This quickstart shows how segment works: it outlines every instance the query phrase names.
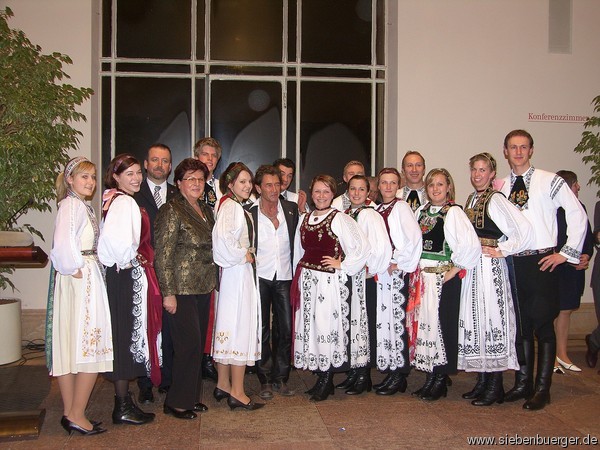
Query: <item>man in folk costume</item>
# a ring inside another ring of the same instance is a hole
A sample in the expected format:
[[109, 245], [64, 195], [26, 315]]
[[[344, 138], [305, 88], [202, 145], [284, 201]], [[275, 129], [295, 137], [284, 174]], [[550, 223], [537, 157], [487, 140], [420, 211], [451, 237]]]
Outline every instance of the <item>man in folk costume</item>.
[[396, 197], [406, 201], [414, 212], [427, 202], [427, 198], [424, 180], [426, 167], [424, 157], [417, 151], [408, 151], [404, 156], [402, 160], [402, 172], [406, 182], [405, 186], [398, 189]]
[[[556, 174], [534, 168], [530, 162], [534, 148], [533, 137], [526, 130], [513, 130], [504, 138], [504, 154], [512, 171], [502, 182], [501, 192], [522, 211], [533, 227], [534, 233], [530, 249], [514, 255], [514, 264], [521, 324], [522, 348], [525, 361], [515, 375], [515, 385], [505, 396], [504, 401], [526, 400], [523, 409], [534, 410], [543, 409], [550, 401], [550, 388], [556, 352], [556, 339], [553, 323], [559, 312], [558, 277], [553, 272], [557, 266], [566, 262], [578, 264], [586, 230], [586, 215], [581, 205], [565, 181]], [[553, 252], [557, 242], [557, 210], [560, 206], [564, 209], [567, 223], [567, 242], [558, 253]], [[534, 334], [538, 341], [537, 372], [534, 385], [533, 375], [534, 359]]]

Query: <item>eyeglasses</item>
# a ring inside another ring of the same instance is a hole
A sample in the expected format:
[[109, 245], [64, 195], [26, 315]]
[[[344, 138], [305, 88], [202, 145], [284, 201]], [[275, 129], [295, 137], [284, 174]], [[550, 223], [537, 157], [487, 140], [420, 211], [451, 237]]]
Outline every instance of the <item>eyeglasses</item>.
[[204, 178], [188, 177], [189, 178], [184, 178], [181, 180], [189, 182], [191, 184], [198, 184], [206, 182]]

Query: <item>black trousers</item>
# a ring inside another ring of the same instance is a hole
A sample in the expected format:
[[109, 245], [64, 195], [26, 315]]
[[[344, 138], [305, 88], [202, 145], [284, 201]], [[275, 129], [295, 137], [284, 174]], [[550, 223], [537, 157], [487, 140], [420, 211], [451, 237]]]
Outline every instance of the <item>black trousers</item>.
[[208, 294], [186, 295], [177, 295], [177, 308], [175, 314], [166, 313], [170, 326], [174, 349], [173, 361], [172, 382], [165, 401], [168, 406], [190, 410], [194, 407], [195, 403], [199, 402], [202, 394], [202, 372], [201, 367], [204, 345], [208, 323], [210, 304], [210, 293]]
[[292, 317], [290, 297], [291, 280], [282, 281], [259, 278], [259, 288], [261, 299], [262, 329], [262, 338], [261, 359], [258, 364], [257, 373], [260, 383], [265, 384], [275, 382], [287, 382], [291, 367], [291, 352], [292, 332], [291, 327]]
[[555, 272], [539, 271], [539, 261], [544, 257], [552, 253], [548, 252], [540, 255], [522, 256], [512, 258], [514, 262], [519, 308], [521, 319], [521, 332], [524, 340], [532, 340], [536, 336], [541, 343], [548, 342], [552, 343], [556, 342], [553, 322], [560, 312], [558, 277]]
[[439, 306], [439, 316], [441, 331], [446, 353], [447, 363], [444, 365], [434, 367], [433, 374], [446, 374], [451, 375], [457, 373], [458, 343], [458, 325], [460, 309], [460, 298], [462, 281], [457, 274], [456, 276], [449, 280], [443, 284]]

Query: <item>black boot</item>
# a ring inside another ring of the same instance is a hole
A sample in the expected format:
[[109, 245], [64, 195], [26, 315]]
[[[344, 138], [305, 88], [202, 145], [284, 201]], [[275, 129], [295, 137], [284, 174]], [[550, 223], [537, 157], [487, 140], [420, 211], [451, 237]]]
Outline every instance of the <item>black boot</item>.
[[471, 402], [473, 406], [489, 406], [495, 403], [501, 404], [504, 400], [504, 393], [502, 372], [494, 372], [488, 375], [487, 383], [485, 387], [485, 391], [476, 399]]
[[487, 382], [489, 378], [489, 373], [483, 372], [479, 372], [478, 375], [476, 384], [472, 390], [466, 393], [462, 394], [462, 398], [467, 399], [477, 399], [481, 395], [482, 395], [485, 390]]
[[515, 384], [513, 388], [507, 392], [504, 397], [504, 401], [511, 402], [523, 399], [527, 400], [532, 396], [533, 392], [534, 345], [533, 340], [523, 340], [523, 345], [525, 361], [525, 364], [520, 366], [519, 370], [515, 372]]
[[391, 375], [389, 382], [383, 387], [376, 391], [376, 395], [392, 395], [398, 392], [405, 392], [407, 388], [406, 374], [401, 373], [396, 369]]
[[313, 386], [313, 387], [305, 391], [305, 394], [312, 395], [315, 391], [319, 385], [320, 378], [319, 377], [319, 373], [317, 372], [313, 372], [313, 376], [317, 376], [317, 380]]
[[378, 390], [386, 386], [389, 382], [393, 372], [391, 370], [387, 375], [382, 382], [372, 385], [373, 389]]
[[426, 379], [424, 385], [420, 388], [410, 394], [418, 397], [422, 397], [424, 395], [428, 395], [430, 391], [434, 381], [434, 374], [429, 372], [426, 375]]
[[112, 420], [114, 424], [124, 424], [141, 425], [150, 422], [154, 419], [155, 415], [154, 413], [145, 413], [135, 405], [131, 397], [131, 393], [128, 393], [126, 397], [120, 397], [115, 395], [115, 404], [112, 416]]
[[365, 391], [370, 392], [372, 388], [372, 383], [370, 373], [370, 368], [362, 367], [364, 368], [356, 369], [357, 377], [355, 383], [350, 388], [345, 391], [346, 394], [351, 395], [357, 395], [361, 394]]
[[542, 409], [548, 404], [550, 404], [550, 389], [554, 363], [556, 355], [556, 346], [555, 342], [546, 342], [538, 343], [538, 363], [534, 394], [523, 406], [524, 409], [533, 410], [538, 410]]
[[340, 383], [335, 386], [336, 389], [348, 389], [352, 387], [356, 381], [358, 377], [358, 369], [350, 369], [347, 373], [347, 377], [344, 381]]
[[430, 390], [427, 395], [421, 394], [421, 399], [428, 401], [435, 401], [441, 398], [442, 396], [445, 397], [447, 396], [447, 381], [448, 375], [444, 374], [434, 374], [434, 380]]
[[217, 383], [218, 381], [218, 373], [214, 365], [213, 357], [208, 354], [204, 354], [202, 360], [202, 379], [210, 379]]
[[314, 391], [309, 400], [311, 401], [318, 402], [323, 401], [327, 399], [329, 395], [334, 395], [335, 391], [333, 380], [333, 374], [330, 370], [326, 372], [322, 372], [318, 373], [319, 379], [316, 386], [315, 385]]

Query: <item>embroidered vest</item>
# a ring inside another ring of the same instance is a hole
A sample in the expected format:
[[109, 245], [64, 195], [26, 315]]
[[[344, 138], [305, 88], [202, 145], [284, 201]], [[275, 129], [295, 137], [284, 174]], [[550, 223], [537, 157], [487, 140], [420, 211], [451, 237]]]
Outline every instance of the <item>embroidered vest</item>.
[[320, 223], [313, 225], [309, 224], [309, 218], [312, 217], [312, 213], [305, 215], [300, 229], [302, 246], [305, 252], [298, 265], [305, 268], [323, 272], [334, 273], [335, 269], [331, 268], [327, 268], [321, 264], [321, 260], [326, 256], [337, 258], [341, 256], [344, 257], [340, 243], [337, 237], [331, 229], [331, 224], [333, 219], [338, 212], [334, 210]]
[[[490, 186], [482, 193], [481, 193], [473, 206], [464, 210], [466, 214], [473, 225], [478, 237], [489, 239], [498, 239], [502, 237], [503, 233], [489, 216], [488, 206], [492, 195], [497, 194], [503, 195]], [[474, 197], [475, 193], [472, 193], [467, 200], [467, 205], [471, 205]]]
[[431, 205], [428, 205], [421, 211], [418, 222], [422, 232], [423, 244], [421, 259], [441, 261], [451, 261], [452, 252], [445, 239], [444, 228], [444, 223], [445, 217], [450, 207], [455, 206], [447, 203], [436, 213], [431, 212]]

